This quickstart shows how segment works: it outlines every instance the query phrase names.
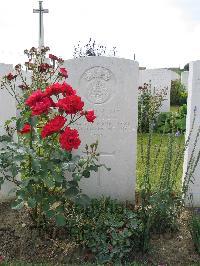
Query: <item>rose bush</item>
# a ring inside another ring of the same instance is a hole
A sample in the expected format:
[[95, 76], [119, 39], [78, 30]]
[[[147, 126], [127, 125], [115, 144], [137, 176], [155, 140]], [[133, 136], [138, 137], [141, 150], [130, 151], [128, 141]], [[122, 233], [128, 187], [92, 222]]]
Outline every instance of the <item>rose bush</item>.
[[[68, 74], [66, 69], [62, 66], [63, 60], [54, 55], [49, 54], [49, 60], [47, 58], [48, 46], [41, 49], [32, 48], [24, 51], [28, 58], [28, 62], [25, 63], [26, 71], [31, 77], [31, 82], [28, 84], [26, 76], [21, 65], [15, 66], [15, 73], [10, 73], [2, 78], [1, 89], [5, 89], [16, 99], [19, 112], [19, 116], [11, 118], [5, 125], [6, 134], [0, 137], [2, 147], [0, 153], [0, 186], [7, 180], [16, 184], [16, 200], [13, 206], [16, 209], [27, 207], [32, 218], [36, 225], [39, 226], [47, 224], [50, 219], [54, 219], [58, 225], [65, 225], [65, 217], [64, 212], [67, 201], [72, 200], [77, 203], [85, 204], [90, 200], [87, 196], [82, 194], [79, 184], [80, 178], [88, 178], [91, 171], [97, 171], [100, 166], [98, 163], [97, 142], [89, 146], [86, 145], [85, 157], [73, 156], [72, 151], [79, 148], [81, 141], [78, 132], [73, 124], [80, 119], [86, 119], [89, 123], [93, 123], [96, 117], [93, 110], [84, 110], [84, 103], [81, 98], [77, 93], [66, 81]], [[18, 141], [14, 141], [15, 131], [18, 135]]]

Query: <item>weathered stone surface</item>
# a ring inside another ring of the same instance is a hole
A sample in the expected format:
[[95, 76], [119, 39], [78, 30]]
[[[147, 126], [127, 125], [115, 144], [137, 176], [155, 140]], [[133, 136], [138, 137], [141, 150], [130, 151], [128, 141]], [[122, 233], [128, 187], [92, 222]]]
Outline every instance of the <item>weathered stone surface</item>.
[[[185, 153], [184, 164], [184, 173], [186, 172], [190, 164], [190, 159], [193, 152], [194, 144], [196, 147], [194, 154], [196, 158], [200, 149], [200, 137], [196, 138], [199, 130], [200, 122], [200, 61], [195, 61], [190, 63], [190, 67], [188, 83], [188, 93], [187, 110], [186, 133], [186, 140], [190, 134], [190, 141]], [[189, 196], [193, 196], [193, 202], [194, 206], [200, 207], [200, 162], [198, 162], [197, 166], [193, 175], [194, 179], [194, 184], [190, 183], [189, 190]], [[195, 120], [194, 119], [194, 109], [196, 111]], [[194, 126], [192, 126], [194, 121]]]
[[137, 103], [138, 81], [138, 63], [130, 60], [116, 58], [98, 57], [90, 57], [86, 58], [82, 58], [65, 61], [64, 65], [68, 70], [69, 74], [69, 78], [68, 82], [75, 88], [82, 97], [85, 103], [85, 109], [94, 109], [97, 116], [96, 122], [91, 124], [83, 120], [75, 127], [79, 130], [82, 143], [80, 150], [83, 150], [85, 145], [99, 140], [100, 163], [105, 164], [113, 170], [109, 172], [102, 167], [96, 175], [95, 173], [88, 179], [84, 179], [81, 184], [83, 191], [91, 196], [97, 197], [102, 195], [107, 196], [121, 200], [127, 200], [134, 201], [134, 197], [136, 177], [136, 157], [137, 135]]
[[185, 87], [186, 90], [188, 90], [188, 83], [189, 71], [183, 71], [181, 74], [181, 82]]
[[166, 94], [165, 99], [162, 104], [160, 111], [163, 112], [169, 112], [170, 110], [170, 93], [172, 76], [171, 75], [171, 71], [166, 69], [146, 69], [144, 70], [140, 70], [139, 73], [139, 86], [143, 86], [144, 84], [145, 83], [151, 85], [151, 90], [153, 95], [154, 91], [156, 93], [161, 91], [162, 90], [166, 90]]
[[180, 80], [180, 75], [174, 71], [171, 70], [171, 79], [172, 81], [179, 80]]

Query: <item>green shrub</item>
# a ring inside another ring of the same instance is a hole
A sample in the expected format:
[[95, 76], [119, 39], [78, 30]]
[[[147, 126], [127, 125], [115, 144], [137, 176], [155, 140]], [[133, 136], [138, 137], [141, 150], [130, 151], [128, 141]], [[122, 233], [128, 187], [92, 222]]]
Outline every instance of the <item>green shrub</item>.
[[185, 104], [181, 106], [180, 106], [177, 112], [168, 112], [160, 113], [157, 118], [155, 122], [155, 132], [164, 133], [170, 133], [173, 131], [177, 132], [184, 133], [186, 129], [186, 121], [187, 109], [187, 105]]
[[139, 88], [138, 111], [138, 129], [140, 133], [149, 132], [150, 128], [154, 125], [154, 122], [158, 115], [160, 111], [159, 111], [163, 101], [165, 100], [166, 91], [164, 89], [157, 93], [153, 92], [150, 84], [144, 84], [144, 86]]
[[67, 228], [71, 237], [92, 251], [96, 258], [97, 262], [102, 263], [106, 263], [110, 262], [121, 263], [128, 258], [130, 254], [134, 253], [140, 250], [143, 244], [143, 233], [144, 227], [142, 221], [139, 219], [138, 214], [123, 204], [121, 204], [114, 200], [103, 198], [99, 200], [96, 199], [92, 200], [90, 205], [85, 208], [83, 208], [77, 205], [70, 206], [66, 211]]
[[200, 214], [196, 212], [197, 213], [193, 213], [191, 218], [189, 222], [189, 227], [192, 238], [195, 248], [199, 255], [200, 255]]
[[171, 82], [170, 100], [170, 104], [173, 105], [182, 105], [187, 103], [187, 93], [185, 89], [183, 84], [181, 84], [181, 81], [177, 80]]

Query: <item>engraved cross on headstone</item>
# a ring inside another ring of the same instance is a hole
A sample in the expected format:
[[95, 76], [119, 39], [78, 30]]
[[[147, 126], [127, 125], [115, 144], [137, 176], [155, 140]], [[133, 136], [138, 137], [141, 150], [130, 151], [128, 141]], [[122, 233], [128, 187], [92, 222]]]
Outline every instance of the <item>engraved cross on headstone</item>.
[[[115, 155], [115, 151], [110, 153], [108, 152], [100, 152], [100, 155], [99, 162], [101, 165], [101, 158], [104, 157], [113, 157]], [[99, 186], [103, 185], [101, 183], [101, 178], [103, 167], [100, 167], [98, 170], [97, 176], [98, 174], [97, 178], [98, 186]]]
[[42, 2], [44, 1], [39, 1], [39, 9], [33, 9], [33, 13], [39, 13], [39, 47], [40, 49], [43, 45], [44, 47], [44, 33], [43, 18], [43, 13], [49, 13], [49, 10], [47, 9], [43, 9]]

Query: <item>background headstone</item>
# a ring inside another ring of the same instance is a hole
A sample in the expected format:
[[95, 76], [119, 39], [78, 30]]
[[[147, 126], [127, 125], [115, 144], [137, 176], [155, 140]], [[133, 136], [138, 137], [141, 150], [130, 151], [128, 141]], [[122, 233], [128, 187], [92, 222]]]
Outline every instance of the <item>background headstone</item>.
[[134, 198], [136, 177], [136, 158], [137, 136], [137, 104], [138, 82], [138, 63], [130, 60], [107, 57], [89, 57], [85, 58], [74, 59], [65, 61], [64, 66], [68, 69], [69, 75], [68, 82], [78, 91], [85, 103], [85, 109], [94, 109], [97, 116], [97, 118], [92, 125], [83, 119], [76, 127], [80, 133], [80, 137], [82, 142], [80, 150], [84, 150], [84, 145], [93, 143], [97, 140], [99, 141], [100, 163], [112, 168], [110, 172], [102, 168], [88, 179], [81, 180], [81, 186], [84, 192], [91, 196], [97, 197], [102, 195], [121, 200], [128, 200], [133, 202]]
[[[16, 116], [16, 103], [14, 98], [4, 89], [2, 91], [0, 88], [0, 135], [1, 135], [5, 134], [4, 123], [12, 117]], [[15, 186], [13, 184], [9, 182], [5, 182], [1, 188], [0, 193], [0, 201], [5, 200], [13, 195], [9, 194], [10, 190]], [[12, 72], [14, 66], [7, 64], [0, 63], [0, 83], [2, 77], [10, 72]], [[0, 147], [1, 149], [1, 145]]]
[[166, 94], [165, 99], [162, 104], [160, 111], [163, 112], [169, 112], [170, 110], [170, 99], [171, 79], [171, 70], [163, 69], [146, 69], [144, 70], [140, 70], [139, 73], [139, 86], [144, 86], [144, 83], [152, 85], [151, 86], [151, 91], [156, 93], [164, 89], [166, 90]]
[[[188, 85], [188, 92], [187, 109], [186, 132], [186, 140], [191, 132], [191, 136], [188, 148], [186, 149], [184, 161], [184, 174], [187, 170], [187, 168], [189, 164], [192, 152], [200, 123], [200, 61], [190, 62]], [[196, 206], [200, 207], [200, 162], [199, 162], [196, 169], [194, 173], [194, 184], [190, 184], [189, 193], [193, 198], [193, 202], [194, 206]], [[196, 144], [196, 150], [194, 154], [197, 156], [197, 154], [200, 149], [200, 138], [198, 138], [198, 140]], [[196, 113], [194, 125], [192, 132], [191, 131], [192, 125], [194, 120], [194, 111], [196, 108]]]
[[188, 90], [188, 85], [189, 71], [183, 71], [181, 74], [181, 82], [185, 87], [186, 90]]
[[179, 80], [180, 80], [180, 75], [174, 71], [171, 70], [171, 79], [172, 81]]

